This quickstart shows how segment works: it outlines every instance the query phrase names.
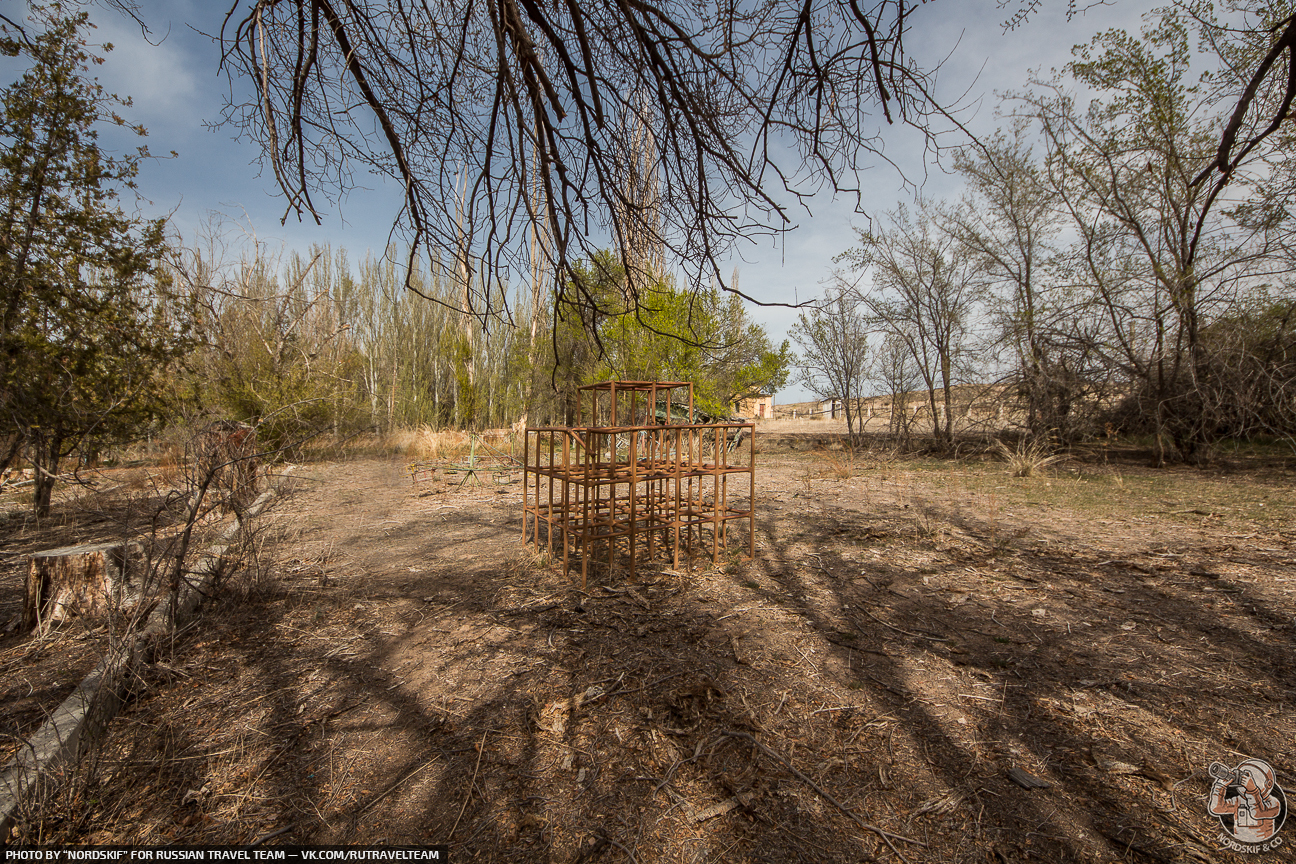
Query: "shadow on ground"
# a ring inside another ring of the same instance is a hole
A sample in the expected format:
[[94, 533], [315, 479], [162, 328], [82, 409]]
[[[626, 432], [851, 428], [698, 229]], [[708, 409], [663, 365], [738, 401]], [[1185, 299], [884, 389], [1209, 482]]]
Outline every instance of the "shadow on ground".
[[522, 548], [515, 496], [484, 488], [419, 498], [392, 466], [367, 461], [323, 468], [279, 516], [278, 539], [265, 548], [266, 579], [225, 595], [208, 619], [153, 670], [92, 771], [43, 821], [44, 838], [120, 843], [447, 843], [453, 860], [1067, 862], [1229, 860], [1205, 806], [1209, 763], [1264, 757], [1287, 785], [1296, 786], [1296, 665], [1293, 656], [1292, 535], [1274, 532], [1239, 541], [1216, 529], [1148, 532], [1138, 525], [1099, 528], [1093, 517], [1074, 513], [1046, 538], [1009, 531], [976, 494], [929, 488], [921, 478], [853, 477], [809, 482], [804, 457], [778, 457], [762, 467], [757, 559], [642, 571], [635, 580], [597, 567], [587, 596]]

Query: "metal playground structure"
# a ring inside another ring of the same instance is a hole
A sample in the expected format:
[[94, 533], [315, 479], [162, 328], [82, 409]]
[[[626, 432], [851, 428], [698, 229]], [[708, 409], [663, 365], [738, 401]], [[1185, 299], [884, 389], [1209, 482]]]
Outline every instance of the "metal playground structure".
[[591, 561], [606, 560], [611, 569], [620, 557], [633, 577], [638, 562], [670, 554], [674, 567], [679, 567], [681, 550], [691, 559], [695, 550], [706, 551], [714, 564], [728, 545], [731, 521], [745, 526], [747, 557], [754, 557], [755, 468], [754, 423], [737, 420], [698, 422], [691, 382], [609, 381], [578, 388], [575, 427], [527, 427], [524, 442], [523, 537], [554, 560], [560, 555], [565, 573], [579, 560], [584, 591]]

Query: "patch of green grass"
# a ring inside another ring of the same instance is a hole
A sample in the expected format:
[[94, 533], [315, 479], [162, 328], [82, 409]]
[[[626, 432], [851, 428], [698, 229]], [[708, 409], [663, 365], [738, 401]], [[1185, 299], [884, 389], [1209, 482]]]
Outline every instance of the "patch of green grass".
[[1216, 452], [1225, 458], [1238, 459], [1289, 460], [1296, 454], [1296, 443], [1292, 439], [1269, 436], [1256, 436], [1246, 440], [1229, 440], [1216, 445]]
[[[1249, 467], [1222, 471], [1179, 466], [1158, 469], [1134, 461], [1115, 466], [1080, 462], [1048, 479], [1011, 477], [1004, 463], [985, 464], [980, 470], [959, 469], [958, 476], [965, 493], [992, 497], [992, 507], [1022, 516], [1024, 510], [1052, 507], [1070, 509], [1088, 515], [1117, 519], [1156, 517], [1177, 523], [1198, 524], [1205, 514], [1230, 522], [1282, 526], [1296, 519], [1296, 500], [1285, 493], [1291, 481], [1288, 469], [1257, 463]], [[920, 485], [944, 483], [952, 464], [922, 458], [905, 464], [915, 470], [915, 480]], [[928, 477], [918, 473], [941, 466], [939, 477]]]

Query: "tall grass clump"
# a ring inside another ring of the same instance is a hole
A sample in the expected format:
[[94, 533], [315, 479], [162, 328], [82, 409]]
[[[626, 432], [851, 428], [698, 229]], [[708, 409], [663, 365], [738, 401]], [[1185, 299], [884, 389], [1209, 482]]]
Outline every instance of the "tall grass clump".
[[1008, 464], [1014, 477], [1030, 477], [1063, 460], [1063, 455], [1050, 453], [1047, 447], [1038, 441], [1032, 442], [1022, 438], [1013, 449], [1001, 440], [996, 439], [994, 449]]

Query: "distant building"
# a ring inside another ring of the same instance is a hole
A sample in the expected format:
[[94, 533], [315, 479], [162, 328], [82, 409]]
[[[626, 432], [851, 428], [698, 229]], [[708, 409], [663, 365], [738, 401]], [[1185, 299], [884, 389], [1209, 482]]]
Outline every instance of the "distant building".
[[774, 395], [762, 393], [758, 396], [737, 401], [733, 403], [734, 410], [737, 415], [747, 418], [758, 419], [773, 418], [775, 406]]

